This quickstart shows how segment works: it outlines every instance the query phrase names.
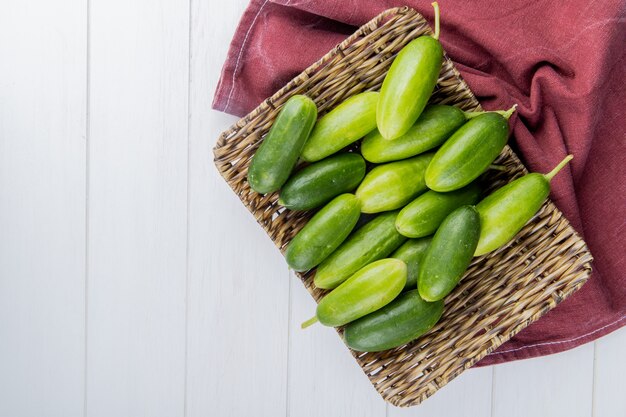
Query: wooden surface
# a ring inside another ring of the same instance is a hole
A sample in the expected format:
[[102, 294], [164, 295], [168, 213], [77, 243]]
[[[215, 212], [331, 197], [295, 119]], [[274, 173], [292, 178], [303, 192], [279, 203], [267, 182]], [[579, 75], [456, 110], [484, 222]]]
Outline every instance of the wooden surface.
[[211, 150], [219, 133], [237, 119], [209, 109], [227, 47], [247, 1], [102, 0], [0, 2], [0, 417], [41, 416], [341, 416], [481, 416], [625, 417], [626, 401], [620, 381], [626, 373], [626, 329], [595, 342], [558, 355], [468, 371], [417, 408], [399, 409], [384, 404], [332, 329], [316, 326], [301, 332], [298, 324], [312, 314], [315, 304], [287, 268], [276, 248], [215, 171]]

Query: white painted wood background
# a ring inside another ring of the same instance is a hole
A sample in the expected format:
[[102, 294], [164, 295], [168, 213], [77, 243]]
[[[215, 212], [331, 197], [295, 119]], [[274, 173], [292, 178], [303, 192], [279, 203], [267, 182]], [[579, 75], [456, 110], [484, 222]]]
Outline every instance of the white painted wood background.
[[402, 410], [384, 404], [332, 329], [317, 326], [302, 332], [297, 325], [312, 314], [315, 305], [290, 272], [276, 249], [219, 176], [212, 163], [212, 148], [219, 133], [237, 119], [209, 109], [229, 41], [247, 1], [184, 0], [1, 0], [0, 5], [0, 417], [43, 416], [300, 416], [349, 417], [441, 416], [626, 417], [626, 398], [621, 381], [626, 373], [626, 330], [619, 331], [597, 342], [559, 355], [468, 371], [421, 406]]

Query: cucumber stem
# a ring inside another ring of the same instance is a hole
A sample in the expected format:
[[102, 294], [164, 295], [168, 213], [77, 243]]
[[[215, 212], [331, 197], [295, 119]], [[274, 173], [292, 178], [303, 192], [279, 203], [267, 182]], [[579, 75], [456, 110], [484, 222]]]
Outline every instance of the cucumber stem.
[[500, 113], [504, 118], [508, 120], [510, 117], [515, 111], [516, 110], [517, 104], [514, 104], [510, 109], [504, 112]]
[[467, 119], [471, 119], [479, 116], [486, 113], [497, 113], [504, 117], [504, 118], [508, 120], [517, 107], [517, 103], [510, 108], [511, 109], [505, 110], [484, 111], [480, 112], [464, 112], [464, 114]]
[[502, 165], [492, 164], [489, 167], [489, 169], [500, 171], [505, 171], [507, 170], [506, 166]]
[[553, 170], [543, 176], [549, 181], [551, 181], [554, 176], [567, 164], [573, 159], [573, 155], [570, 154], [565, 157]]
[[318, 320], [317, 316], [313, 316], [313, 317], [307, 320], [301, 324], [301, 329], [305, 329], [310, 326], [318, 322]]
[[437, 2], [433, 2], [432, 5], [434, 9], [435, 28], [435, 32], [434, 33], [433, 38], [437, 40], [439, 39], [440, 31], [440, 12], [439, 7]]

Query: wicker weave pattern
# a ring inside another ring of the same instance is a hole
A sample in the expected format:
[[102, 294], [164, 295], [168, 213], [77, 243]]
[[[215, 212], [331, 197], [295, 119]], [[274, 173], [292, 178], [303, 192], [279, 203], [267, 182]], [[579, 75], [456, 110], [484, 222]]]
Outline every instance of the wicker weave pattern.
[[[578, 236], [558, 209], [549, 200], [533, 220], [520, 233], [512, 244], [495, 252], [475, 259], [460, 284], [446, 300], [446, 310], [440, 322], [427, 334], [406, 346], [379, 353], [352, 353], [384, 399], [397, 406], [416, 405], [579, 289], [590, 276], [592, 257], [583, 240]], [[415, 11], [406, 7], [387, 10], [365, 25], [220, 136], [214, 151], [216, 167], [281, 251], [310, 217], [311, 212], [291, 212], [277, 205], [277, 193], [262, 196], [250, 190], [246, 178], [248, 165], [263, 136], [267, 133], [282, 104], [293, 94], [305, 94], [315, 100], [321, 115], [348, 97], [366, 90], [378, 90], [394, 55], [411, 40], [424, 34], [432, 33], [426, 21]], [[449, 59], [445, 57], [442, 70], [432, 102], [454, 105], [469, 111], [480, 110], [480, 105]], [[507, 146], [496, 162], [506, 166], [506, 171], [492, 171], [488, 173], [491, 187], [496, 188], [528, 171]], [[305, 274], [298, 274], [313, 297], [318, 301], [324, 292], [313, 287], [313, 270]]]

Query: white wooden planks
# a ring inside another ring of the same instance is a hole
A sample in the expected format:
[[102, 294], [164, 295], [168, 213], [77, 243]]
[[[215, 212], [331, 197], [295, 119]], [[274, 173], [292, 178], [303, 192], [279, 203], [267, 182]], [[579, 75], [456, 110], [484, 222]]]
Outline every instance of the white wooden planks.
[[54, 2], [40, 0], [28, 2], [0, 1], [0, 416], [81, 416], [83, 411], [84, 349], [85, 196], [86, 74], [86, 6], [83, 1], [61, 0]]
[[91, 416], [180, 416], [184, 415], [187, 222], [187, 154], [189, 5], [186, 1], [164, 0], [123, 1], [119, 0], [90, 0], [90, 107], [88, 272], [87, 393], [86, 415]]
[[554, 355], [499, 365], [494, 368], [493, 395], [494, 407], [491, 417], [525, 417], [529, 416], [576, 417], [590, 416], [592, 411], [593, 359], [594, 347], [592, 343], [575, 349]]
[[227, 50], [229, 42], [246, 2], [194, 2], [192, 4], [191, 48], [189, 188], [189, 277], [188, 312], [187, 416], [274, 416], [286, 414], [287, 393], [289, 277], [284, 260], [269, 238], [219, 175], [213, 163], [212, 148], [220, 132], [238, 119], [210, 110], [212, 97]]
[[595, 342], [594, 382], [593, 395], [593, 417], [621, 417], [626, 416], [626, 398], [623, 379], [626, 374], [626, 329], [623, 328], [615, 332], [602, 338]]
[[71, 0], [4, 3], [0, 3], [0, 416], [244, 416], [449, 416], [622, 416], [626, 414], [621, 378], [626, 373], [624, 329], [576, 350], [552, 356], [466, 372], [417, 408], [400, 409], [384, 404], [333, 330], [317, 325], [303, 332], [298, 324], [313, 314], [314, 304], [295, 276], [290, 277], [281, 255], [218, 174], [211, 161], [215, 138], [237, 118], [209, 110], [212, 96], [233, 32], [248, 0], [222, 2], [158, 0], [133, 2], [89, 0]]

